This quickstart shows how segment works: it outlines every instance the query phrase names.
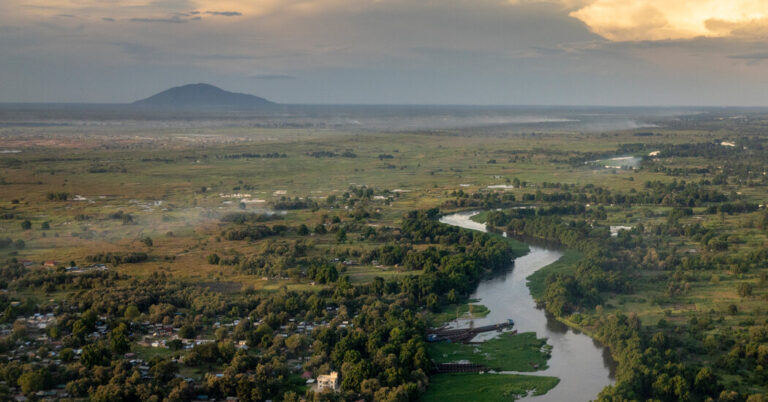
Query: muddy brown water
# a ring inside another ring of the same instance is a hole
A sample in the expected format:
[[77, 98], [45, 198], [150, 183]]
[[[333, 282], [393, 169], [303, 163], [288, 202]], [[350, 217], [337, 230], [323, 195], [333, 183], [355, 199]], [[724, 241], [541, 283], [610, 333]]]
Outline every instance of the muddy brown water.
[[[491, 309], [487, 317], [472, 320], [474, 326], [479, 326], [503, 322], [511, 318], [515, 323], [514, 328], [520, 332], [535, 332], [538, 338], [547, 338], [547, 343], [552, 346], [552, 357], [548, 361], [548, 368], [536, 372], [519, 374], [552, 376], [560, 378], [559, 384], [545, 395], [524, 397], [520, 400], [537, 402], [556, 401], [593, 401], [604, 387], [613, 383], [615, 365], [608, 350], [588, 336], [568, 327], [537, 307], [527, 286], [527, 277], [538, 270], [556, 261], [562, 256], [562, 252], [554, 248], [530, 245], [530, 252], [522, 257], [516, 258], [508, 270], [481, 281], [471, 298], [479, 299], [479, 303]], [[469, 218], [479, 212], [464, 212], [442, 217], [441, 222], [473, 230], [486, 231], [485, 225], [474, 222]], [[468, 320], [461, 320], [453, 326], [464, 327], [469, 325]], [[493, 332], [480, 335], [476, 340], [496, 336]]]

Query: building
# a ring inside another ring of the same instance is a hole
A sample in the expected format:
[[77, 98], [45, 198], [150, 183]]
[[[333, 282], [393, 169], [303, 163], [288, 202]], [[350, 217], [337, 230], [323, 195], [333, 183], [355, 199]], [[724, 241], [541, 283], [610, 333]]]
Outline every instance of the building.
[[329, 389], [335, 391], [339, 391], [339, 385], [340, 385], [338, 373], [334, 371], [329, 374], [325, 375], [319, 375], [317, 379], [318, 389], [320, 391], [324, 391], [322, 390]]

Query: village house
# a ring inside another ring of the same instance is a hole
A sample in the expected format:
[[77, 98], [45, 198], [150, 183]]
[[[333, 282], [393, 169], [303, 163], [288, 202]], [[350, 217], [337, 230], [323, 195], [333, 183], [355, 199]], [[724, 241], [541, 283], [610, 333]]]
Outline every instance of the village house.
[[329, 374], [325, 375], [319, 375], [317, 379], [318, 389], [320, 391], [327, 389], [334, 391], [338, 391], [340, 383], [338, 374], [335, 370]]

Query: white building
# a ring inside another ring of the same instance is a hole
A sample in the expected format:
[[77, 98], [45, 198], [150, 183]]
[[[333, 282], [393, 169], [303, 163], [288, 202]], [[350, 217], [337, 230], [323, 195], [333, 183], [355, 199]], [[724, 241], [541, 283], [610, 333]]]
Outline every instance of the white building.
[[333, 390], [334, 391], [338, 391], [340, 386], [338, 372], [334, 371], [329, 374], [325, 375], [319, 375], [317, 379], [318, 389], [320, 391], [327, 389]]

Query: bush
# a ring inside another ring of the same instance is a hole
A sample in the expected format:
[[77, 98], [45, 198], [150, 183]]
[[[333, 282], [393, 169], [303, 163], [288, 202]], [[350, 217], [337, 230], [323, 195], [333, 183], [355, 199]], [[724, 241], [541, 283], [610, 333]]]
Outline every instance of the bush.
[[54, 201], [66, 201], [69, 197], [69, 193], [65, 192], [50, 192], [46, 194], [46, 198], [49, 200]]
[[737, 291], [740, 297], [747, 297], [752, 295], [753, 291], [753, 285], [748, 283], [739, 283], [737, 286]]
[[214, 253], [209, 255], [208, 255], [207, 259], [208, 263], [214, 265], [218, 265], [220, 261], [220, 257], [216, 254]]

